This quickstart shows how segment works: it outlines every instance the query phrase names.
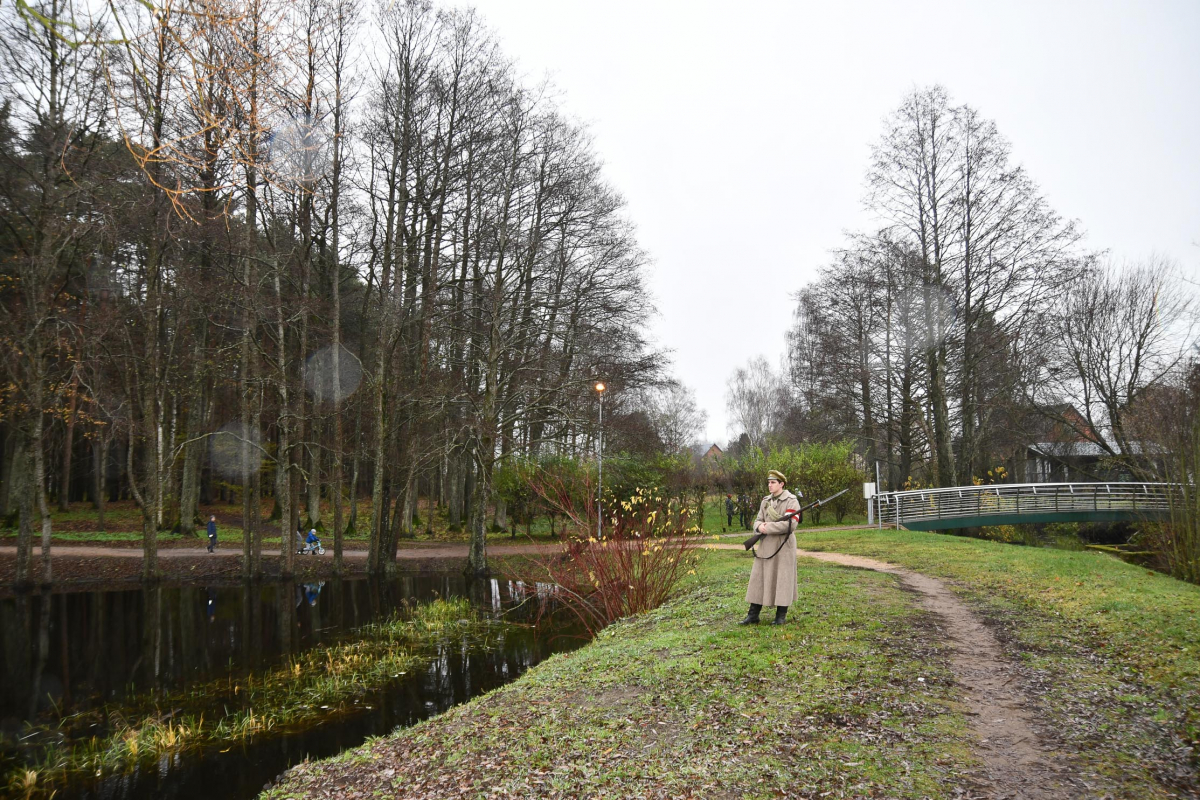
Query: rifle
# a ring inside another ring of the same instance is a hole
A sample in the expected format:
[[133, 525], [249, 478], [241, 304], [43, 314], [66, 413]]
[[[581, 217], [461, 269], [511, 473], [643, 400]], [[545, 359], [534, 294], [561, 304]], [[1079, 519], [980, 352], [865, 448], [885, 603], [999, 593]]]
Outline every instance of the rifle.
[[[804, 511], [821, 506], [830, 502], [848, 491], [850, 486], [833, 495], [822, 500], [815, 501], [797, 510], [788, 512], [781, 517], [779, 521], [790, 521], [794, 519], [798, 520], [802, 518]], [[756, 533], [751, 537], [743, 542], [745, 550], [749, 551], [768, 534]]]

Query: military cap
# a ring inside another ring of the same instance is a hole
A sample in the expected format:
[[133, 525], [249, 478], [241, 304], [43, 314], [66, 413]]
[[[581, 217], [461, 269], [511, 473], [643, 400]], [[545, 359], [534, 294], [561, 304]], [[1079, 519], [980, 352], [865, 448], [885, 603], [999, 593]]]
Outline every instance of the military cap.
[[786, 484], [787, 480], [785, 475], [780, 472], [776, 470], [770, 470], [768, 473], [768, 479], [776, 479], [781, 483]]

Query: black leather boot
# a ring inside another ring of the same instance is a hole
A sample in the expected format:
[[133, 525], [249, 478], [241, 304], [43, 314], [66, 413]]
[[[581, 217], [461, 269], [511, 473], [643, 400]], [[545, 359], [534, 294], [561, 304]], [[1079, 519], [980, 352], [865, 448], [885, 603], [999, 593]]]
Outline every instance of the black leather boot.
[[782, 625], [786, 623], [787, 606], [779, 606], [776, 610], [776, 614], [775, 618], [771, 624], [774, 625]]
[[742, 625], [747, 625], [758, 624], [760, 620], [759, 617], [762, 607], [760, 604], [755, 604], [751, 603], [749, 609], [748, 614], [742, 621], [737, 624]]

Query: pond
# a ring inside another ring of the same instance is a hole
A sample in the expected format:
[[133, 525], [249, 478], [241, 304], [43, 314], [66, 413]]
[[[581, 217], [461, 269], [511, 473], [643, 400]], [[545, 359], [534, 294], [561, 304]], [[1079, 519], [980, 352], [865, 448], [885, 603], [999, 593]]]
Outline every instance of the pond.
[[[484, 617], [516, 623], [494, 626], [485, 638], [464, 635], [443, 639], [423, 650], [419, 668], [386, 679], [334, 707], [317, 722], [259, 735], [232, 746], [187, 748], [112, 774], [72, 778], [54, 797], [123, 800], [137, 798], [251, 798], [289, 766], [307, 758], [323, 758], [432, 715], [510, 681], [551, 654], [583, 645], [583, 633], [561, 614], [538, 615], [551, 599], [549, 589], [503, 578], [469, 583], [460, 573], [426, 573], [387, 580], [347, 579], [308, 583], [272, 582], [204, 586], [162, 585], [152, 588], [21, 596], [0, 599], [0, 766], [7, 775], [15, 765], [35, 763], [48, 737], [60, 744], [107, 733], [113, 710], [124, 703], [146, 705], [148, 697], [167, 719], [180, 709], [171, 707], [193, 687], [236, 684], [296, 662], [305, 651], [353, 644], [378, 621], [409, 616], [438, 598], [469, 598]], [[58, 729], [30, 736], [30, 724]], [[103, 707], [109, 716], [87, 713]]]

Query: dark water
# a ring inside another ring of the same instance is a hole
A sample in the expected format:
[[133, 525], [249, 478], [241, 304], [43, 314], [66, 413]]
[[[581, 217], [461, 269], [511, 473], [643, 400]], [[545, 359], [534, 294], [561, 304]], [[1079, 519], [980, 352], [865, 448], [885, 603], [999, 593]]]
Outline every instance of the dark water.
[[[459, 573], [399, 577], [389, 581], [359, 579], [309, 583], [268, 582], [217, 586], [164, 586], [143, 589], [22, 596], [0, 600], [0, 766], [6, 770], [31, 754], [21, 742], [29, 723], [52, 723], [103, 704], [119, 704], [131, 697], [168, 696], [189, 686], [264, 670], [305, 649], [354, 638], [354, 629], [440, 597], [469, 597], [486, 614], [531, 624], [544, 600], [535, 587], [504, 579], [469, 584]], [[550, 614], [538, 625], [506, 626], [483, 647], [467, 640], [440, 643], [427, 670], [404, 676], [359, 698], [350, 710], [301, 731], [267, 735], [230, 750], [189, 750], [140, 767], [133, 772], [71, 783], [55, 798], [250, 798], [292, 763], [329, 756], [399, 727], [409, 725], [512, 680], [554, 652], [572, 649], [584, 642], [577, 632]]]

